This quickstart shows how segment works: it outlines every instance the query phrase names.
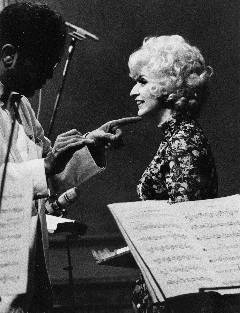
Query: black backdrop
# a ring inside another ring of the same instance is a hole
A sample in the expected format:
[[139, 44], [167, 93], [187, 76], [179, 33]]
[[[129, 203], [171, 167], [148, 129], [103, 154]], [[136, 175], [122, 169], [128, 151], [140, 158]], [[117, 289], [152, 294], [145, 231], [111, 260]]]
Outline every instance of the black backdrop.
[[[151, 35], [180, 34], [201, 49], [208, 64], [212, 65], [215, 72], [211, 85], [211, 93], [208, 103], [203, 110], [200, 121], [211, 143], [219, 174], [219, 196], [238, 193], [240, 187], [239, 114], [239, 18], [240, 0], [225, 1], [220, 0], [81, 0], [47, 0], [49, 5], [63, 14], [65, 19], [98, 35], [101, 41], [95, 42], [88, 40], [77, 43], [59, 112], [56, 121], [52, 140], [59, 133], [75, 127], [85, 133], [108, 120], [136, 114], [136, 106], [129, 96], [132, 83], [128, 76], [127, 62], [129, 54], [141, 44], [143, 37]], [[79, 200], [72, 210], [69, 216], [79, 218], [89, 225], [89, 234], [108, 234], [116, 231], [116, 227], [105, 205], [112, 202], [137, 201], [135, 186], [144, 169], [156, 151], [160, 138], [159, 131], [149, 121], [126, 128], [125, 147], [121, 150], [109, 153], [107, 170], [83, 185]], [[54, 76], [53, 80], [47, 84], [43, 91], [43, 107], [39, 118], [45, 129], [48, 128], [50, 118], [62, 70], [62, 64]], [[33, 105], [36, 109], [37, 97], [33, 98]]]

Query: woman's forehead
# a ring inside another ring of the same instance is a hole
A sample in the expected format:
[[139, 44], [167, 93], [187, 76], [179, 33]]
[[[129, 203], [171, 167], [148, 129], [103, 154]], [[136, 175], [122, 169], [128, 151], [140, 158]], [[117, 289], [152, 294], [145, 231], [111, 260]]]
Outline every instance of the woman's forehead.
[[149, 76], [149, 75], [148, 71], [149, 72], [146, 67], [146, 64], [140, 63], [141, 62], [137, 63], [137, 61], [134, 65], [133, 63], [131, 67], [130, 65], [130, 76], [134, 78], [134, 79], [141, 76]]
[[[159, 78], [160, 73], [161, 71], [161, 67], [159, 63], [154, 60], [150, 58], [142, 58], [134, 57], [130, 60], [129, 65], [130, 75], [131, 77], [146, 76], [153, 79], [155, 78], [155, 79]], [[155, 70], [156, 68], [157, 70], [157, 71]]]

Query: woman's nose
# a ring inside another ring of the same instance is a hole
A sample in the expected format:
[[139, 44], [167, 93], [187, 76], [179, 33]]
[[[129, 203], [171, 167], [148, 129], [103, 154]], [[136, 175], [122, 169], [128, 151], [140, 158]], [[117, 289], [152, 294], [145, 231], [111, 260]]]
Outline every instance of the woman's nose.
[[137, 84], [139, 83], [135, 84], [130, 92], [130, 96], [133, 96], [139, 94], [139, 84]]

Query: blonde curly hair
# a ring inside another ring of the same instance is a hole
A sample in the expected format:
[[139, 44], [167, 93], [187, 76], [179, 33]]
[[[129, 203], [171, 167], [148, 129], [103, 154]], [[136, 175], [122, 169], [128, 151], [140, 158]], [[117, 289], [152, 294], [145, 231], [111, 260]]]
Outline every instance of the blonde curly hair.
[[199, 49], [186, 42], [184, 38], [178, 35], [150, 37], [145, 38], [141, 47], [130, 55], [128, 64], [130, 72], [130, 76], [135, 79], [141, 74], [145, 74], [149, 77], [157, 84], [153, 91], [155, 96], [165, 100], [164, 102], [167, 107], [173, 108], [176, 113], [181, 114], [186, 114], [190, 116], [196, 116], [199, 112], [201, 106], [206, 99], [207, 93], [207, 83], [214, 72], [211, 67], [205, 65], [205, 61]]

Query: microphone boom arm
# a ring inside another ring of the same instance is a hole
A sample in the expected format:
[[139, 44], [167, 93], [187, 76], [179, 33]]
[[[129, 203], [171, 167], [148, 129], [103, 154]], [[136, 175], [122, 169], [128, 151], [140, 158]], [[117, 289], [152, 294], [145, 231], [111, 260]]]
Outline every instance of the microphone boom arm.
[[72, 59], [73, 54], [75, 47], [76, 41], [79, 40], [83, 40], [89, 38], [93, 39], [94, 40], [99, 40], [99, 38], [95, 35], [89, 32], [84, 29], [74, 25], [68, 22], [65, 22], [66, 26], [67, 26], [73, 30], [73, 31], [68, 34], [71, 36], [71, 41], [69, 45], [68, 52], [68, 57], [67, 57], [62, 75], [62, 79], [61, 83], [54, 105], [54, 107], [50, 121], [49, 128], [47, 135], [49, 139], [52, 133], [53, 127], [55, 120], [57, 111], [59, 107], [60, 101], [65, 83], [71, 59]]

